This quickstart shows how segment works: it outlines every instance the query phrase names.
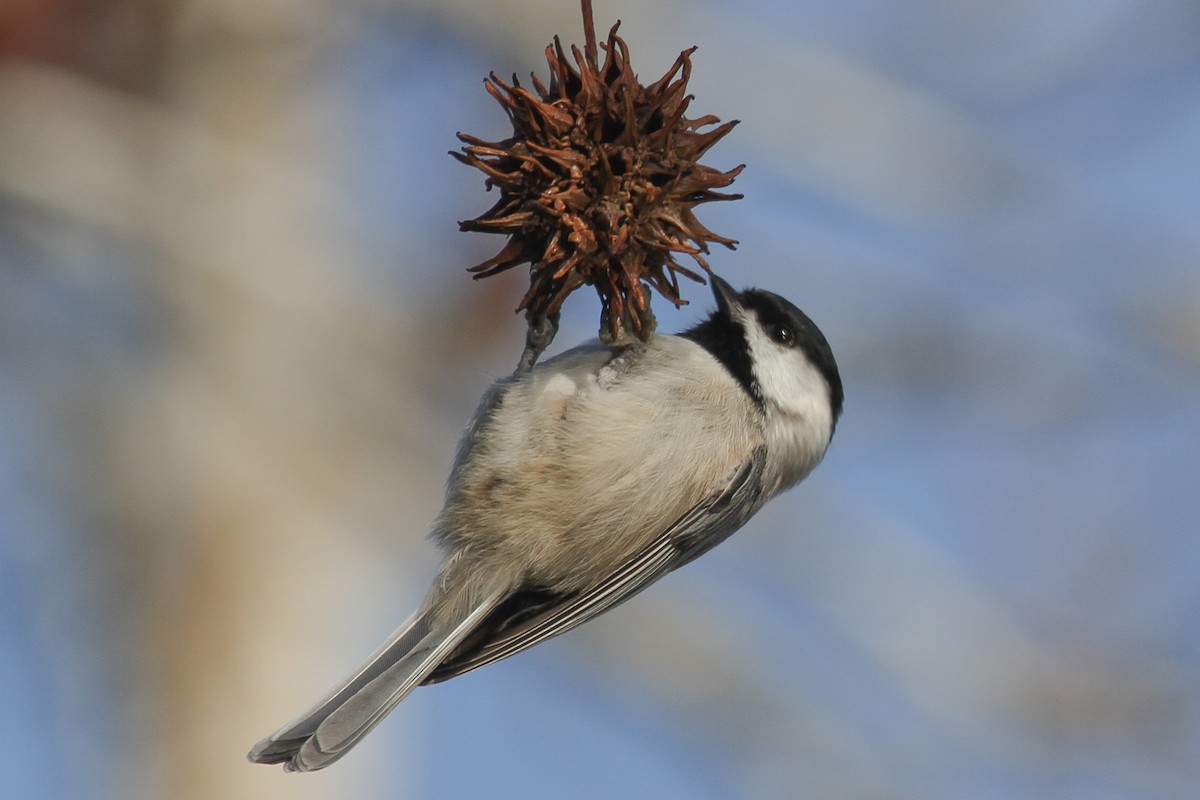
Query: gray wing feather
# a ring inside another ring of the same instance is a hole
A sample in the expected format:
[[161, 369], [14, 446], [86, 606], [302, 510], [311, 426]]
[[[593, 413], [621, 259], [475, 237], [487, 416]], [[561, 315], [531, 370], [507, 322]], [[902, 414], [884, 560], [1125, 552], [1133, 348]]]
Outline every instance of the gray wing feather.
[[396, 631], [367, 661], [306, 714], [257, 744], [249, 753], [250, 760], [262, 763], [283, 763], [290, 772], [321, 769], [344, 755], [417, 685], [445, 680], [509, 656], [569, 630], [627, 600], [664, 575], [703, 554], [737, 530], [766, 501], [760, 486], [766, 451], [759, 448], [724, 487], [693, 506], [660, 535], [603, 580], [503, 632], [462, 659], [454, 657], [454, 650], [511, 594], [508, 589], [496, 589], [458, 623], [434, 630], [424, 612], [418, 612]]
[[512, 628], [462, 659], [452, 659], [430, 674], [427, 683], [439, 682], [500, 660], [567, 631], [627, 600], [665, 574], [697, 558], [736, 531], [766, 501], [760, 489], [765, 450], [760, 448], [738, 471], [728, 485], [695, 505], [652, 542], [606, 578], [583, 592], [566, 597], [563, 602]]

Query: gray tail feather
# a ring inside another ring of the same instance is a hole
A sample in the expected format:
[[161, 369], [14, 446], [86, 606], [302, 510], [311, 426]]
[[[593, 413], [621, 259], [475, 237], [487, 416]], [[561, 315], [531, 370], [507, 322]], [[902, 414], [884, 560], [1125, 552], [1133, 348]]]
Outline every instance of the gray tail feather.
[[259, 763], [284, 763], [286, 771], [312, 771], [328, 766], [347, 752], [435, 669], [438, 665], [503, 599], [503, 592], [496, 592], [479, 604], [462, 620], [450, 626], [433, 628], [424, 609], [409, 619], [357, 670], [302, 717], [257, 743], [248, 755], [249, 760]]

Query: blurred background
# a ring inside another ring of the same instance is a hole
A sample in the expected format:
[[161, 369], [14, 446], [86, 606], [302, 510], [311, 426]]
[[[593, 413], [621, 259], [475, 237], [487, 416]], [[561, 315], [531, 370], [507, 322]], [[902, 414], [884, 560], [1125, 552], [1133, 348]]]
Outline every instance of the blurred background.
[[[8, 0], [0, 9], [0, 741], [4, 794], [16, 798], [887, 798], [1195, 798], [1200, 792], [1200, 8], [1193, 0], [1048, 0], [1002, 3], [937, 0], [595, 0], [598, 31], [620, 17], [636, 69], [648, 83], [694, 43], [693, 112], [744, 121], [705, 160], [723, 170], [745, 162], [741, 202], [701, 208], [703, 222], [742, 245], [711, 260], [734, 284], [767, 286], [802, 305], [829, 335], [846, 380], [847, 408], [824, 466], [725, 545], [599, 621], [526, 654], [414, 695], [348, 758], [318, 775], [294, 776], [245, 762], [248, 747], [319, 697], [411, 612], [437, 563], [424, 531], [436, 512], [457, 436], [489, 381], [512, 370], [522, 344], [519, 274], [473, 284], [462, 270], [497, 251], [500, 239], [455, 229], [493, 203], [477, 173], [448, 158], [456, 130], [502, 139], [508, 124], [481, 84], [488, 71], [546, 74], [541, 51], [554, 35], [583, 40], [574, 1]], [[560, 347], [595, 335], [598, 305], [583, 291], [567, 306]], [[688, 309], [658, 311], [663, 329], [681, 330], [711, 307], [707, 288], [687, 286]]]

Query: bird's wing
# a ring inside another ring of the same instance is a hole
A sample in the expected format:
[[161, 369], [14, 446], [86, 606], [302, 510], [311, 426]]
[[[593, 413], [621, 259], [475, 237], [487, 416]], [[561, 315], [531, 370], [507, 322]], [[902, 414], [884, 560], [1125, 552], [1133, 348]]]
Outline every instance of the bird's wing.
[[760, 447], [736, 472], [726, 486], [708, 496], [687, 511], [665, 531], [606, 578], [583, 591], [565, 594], [534, 588], [519, 591], [497, 606], [425, 679], [424, 684], [437, 683], [502, 659], [573, 628], [628, 599], [662, 576], [703, 554], [737, 530], [765, 501], [760, 487], [765, 451]]

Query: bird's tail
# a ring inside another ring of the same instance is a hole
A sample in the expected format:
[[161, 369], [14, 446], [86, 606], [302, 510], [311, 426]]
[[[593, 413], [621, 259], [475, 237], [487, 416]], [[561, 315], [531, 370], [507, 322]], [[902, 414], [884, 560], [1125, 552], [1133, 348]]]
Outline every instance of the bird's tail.
[[301, 717], [255, 745], [247, 757], [258, 763], [284, 763], [286, 771], [308, 771], [320, 769], [334, 762], [347, 752], [435, 669], [438, 665], [505, 597], [504, 591], [494, 591], [467, 613], [449, 622], [433, 621], [435, 615], [427, 604], [391, 635], [375, 653], [341, 684]]

